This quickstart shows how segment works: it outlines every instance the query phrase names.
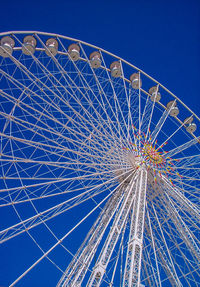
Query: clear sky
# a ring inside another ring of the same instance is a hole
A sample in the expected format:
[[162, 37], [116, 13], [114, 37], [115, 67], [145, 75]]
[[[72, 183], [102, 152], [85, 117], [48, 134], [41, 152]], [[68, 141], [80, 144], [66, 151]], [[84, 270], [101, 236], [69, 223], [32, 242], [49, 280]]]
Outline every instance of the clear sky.
[[138, 1], [132, 0], [103, 0], [99, 1], [75, 0], [40, 1], [42, 0], [29, 1], [21, 0], [17, 1], [12, 0], [1, 2], [0, 31], [19, 30], [35, 30], [48, 32], [52, 32], [69, 36], [94, 44], [114, 53], [136, 65], [155, 78], [167, 87], [179, 97], [197, 113], [200, 114], [199, 95], [200, 65], [200, 2], [197, 0], [170, 0], [166, 1], [152, 0], [151, 1], [145, 0]]
[[[164, 85], [176, 95], [196, 113], [200, 116], [200, 12], [200, 0], [170, 0], [166, 1], [154, 0], [101, 0], [97, 1], [81, 0], [51, 0], [47, 1], [37, 0], [32, 1], [18, 0], [8, 0], [1, 3], [0, 26], [0, 32], [23, 30], [31, 30], [56, 33], [61, 34], [82, 40], [100, 47], [111, 52], [132, 63], [143, 70]], [[9, 252], [8, 256], [12, 256], [12, 251]], [[40, 287], [45, 285], [35, 285], [35, 287]], [[52, 267], [49, 266], [51, 272]]]

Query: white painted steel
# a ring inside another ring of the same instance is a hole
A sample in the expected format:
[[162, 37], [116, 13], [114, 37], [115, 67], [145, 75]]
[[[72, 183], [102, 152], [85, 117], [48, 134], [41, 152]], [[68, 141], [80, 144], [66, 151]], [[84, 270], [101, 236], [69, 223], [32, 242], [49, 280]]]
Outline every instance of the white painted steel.
[[[17, 237], [30, 241], [40, 254], [35, 261], [31, 259], [16, 279], [11, 276], [10, 287], [24, 280], [40, 262], [46, 259], [59, 271], [60, 277], [56, 282], [58, 286], [193, 286], [198, 287], [200, 279], [200, 210], [199, 206], [200, 190], [200, 155], [199, 116], [194, 113], [176, 96], [161, 84], [138, 68], [117, 56], [100, 48], [76, 39], [55, 34], [30, 31], [0, 33], [2, 40], [0, 50], [0, 75], [0, 207], [6, 219], [0, 232], [0, 242], [6, 244], [14, 243]], [[70, 244], [70, 236], [79, 232], [82, 244], [76, 248]], [[60, 247], [63, 258], [68, 257], [64, 266], [53, 256]], [[46, 240], [45, 245], [41, 236], [45, 231]], [[7, 216], [7, 210], [15, 216]]]

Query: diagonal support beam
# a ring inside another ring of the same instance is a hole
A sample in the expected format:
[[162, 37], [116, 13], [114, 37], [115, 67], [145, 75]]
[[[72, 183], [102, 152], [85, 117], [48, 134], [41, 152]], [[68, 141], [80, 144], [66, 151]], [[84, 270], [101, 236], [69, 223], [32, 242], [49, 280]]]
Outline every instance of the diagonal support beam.
[[[126, 198], [118, 211], [115, 216], [110, 232], [107, 237], [101, 252], [99, 256], [96, 264], [90, 277], [88, 282], [87, 287], [95, 287], [100, 286], [100, 285], [102, 281], [109, 262], [112, 255], [115, 247], [118, 241], [121, 234], [126, 221], [132, 207], [135, 195], [138, 179], [138, 177], [136, 181], [136, 177], [133, 177], [126, 190], [127, 197]], [[140, 176], [140, 171], [139, 174]]]
[[[110, 223], [110, 222], [114, 217], [114, 221], [116, 221], [116, 217], [118, 217], [121, 211], [121, 208], [125, 205], [130, 201], [131, 195], [133, 192], [133, 188], [130, 188], [130, 186], [134, 186], [138, 175], [139, 174], [135, 173], [131, 175], [131, 179], [129, 181], [129, 185], [127, 186], [122, 182], [113, 195], [102, 210], [102, 211], [91, 229], [90, 230], [86, 238], [77, 253], [74, 257], [64, 274], [58, 283], [57, 287], [64, 286], [70, 286], [74, 287], [81, 286], [83, 280], [88, 270], [92, 260], [100, 243], [106, 229]], [[124, 179], [124, 183], [130, 176], [129, 174], [128, 177]]]
[[140, 285], [141, 260], [142, 254], [143, 235], [146, 200], [147, 175], [147, 171], [145, 169], [141, 169], [137, 183], [136, 189], [136, 193], [132, 211], [131, 224], [127, 252], [123, 282], [123, 286], [132, 287], [139, 287]]

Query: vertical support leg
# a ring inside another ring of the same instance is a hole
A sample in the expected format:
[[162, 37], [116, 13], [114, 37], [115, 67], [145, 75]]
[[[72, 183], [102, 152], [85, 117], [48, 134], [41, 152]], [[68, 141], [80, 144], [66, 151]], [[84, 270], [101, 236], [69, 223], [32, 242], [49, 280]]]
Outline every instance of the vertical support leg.
[[133, 208], [131, 220], [131, 224], [127, 252], [123, 282], [123, 286], [132, 287], [139, 287], [140, 285], [141, 260], [142, 254], [143, 235], [144, 225], [145, 210], [146, 198], [147, 173], [145, 169], [141, 169], [137, 183], [135, 199], [133, 204]]
[[67, 287], [76, 286], [81, 286], [81, 282], [86, 273], [93, 258], [96, 250], [105, 231], [110, 221], [119, 207], [122, 200], [123, 200], [121, 187], [111, 198], [107, 203], [89, 232], [86, 238], [76, 254], [64, 274], [61, 278], [56, 287], [60, 287], [69, 286]]
[[104, 274], [107, 269], [108, 264], [113, 253], [113, 252], [123, 228], [129, 214], [134, 201], [136, 187], [138, 180], [138, 175], [137, 178], [135, 177], [137, 176], [133, 177], [126, 190], [126, 197], [115, 216], [115, 218], [112, 225], [109, 233], [102, 248], [101, 252], [97, 260], [96, 266], [94, 267], [93, 272], [92, 272], [88, 282], [87, 287], [99, 287], [104, 276]]

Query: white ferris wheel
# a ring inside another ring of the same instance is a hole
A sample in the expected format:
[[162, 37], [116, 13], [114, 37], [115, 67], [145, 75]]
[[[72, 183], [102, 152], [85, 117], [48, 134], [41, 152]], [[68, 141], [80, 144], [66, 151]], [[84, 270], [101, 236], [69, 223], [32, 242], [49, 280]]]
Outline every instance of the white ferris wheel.
[[51, 278], [53, 286], [129, 286], [200, 286], [200, 210], [199, 206], [200, 190], [200, 138], [199, 134], [200, 118], [177, 97], [161, 84], [141, 70], [124, 60], [100, 48], [81, 41], [59, 35], [32, 31], [26, 32], [15, 32], [1, 33], [0, 48], [0, 194], [1, 227], [0, 236], [2, 255], [0, 260], [11, 266], [9, 274], [1, 274], [2, 281], [14, 286], [29, 286], [26, 280], [35, 276], [39, 286], [52, 286], [41, 284], [40, 269], [45, 278]]

